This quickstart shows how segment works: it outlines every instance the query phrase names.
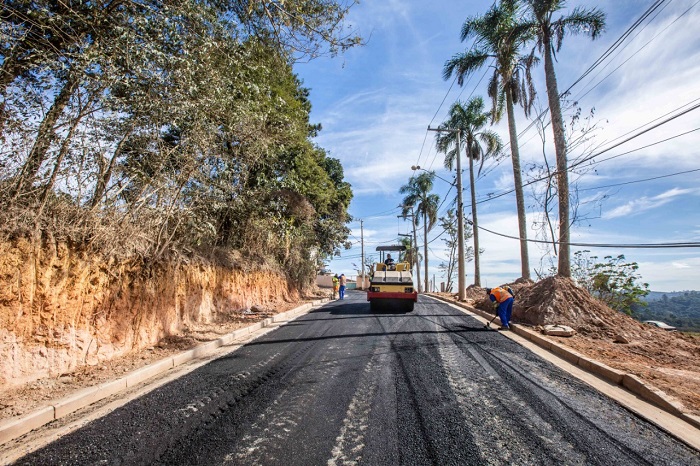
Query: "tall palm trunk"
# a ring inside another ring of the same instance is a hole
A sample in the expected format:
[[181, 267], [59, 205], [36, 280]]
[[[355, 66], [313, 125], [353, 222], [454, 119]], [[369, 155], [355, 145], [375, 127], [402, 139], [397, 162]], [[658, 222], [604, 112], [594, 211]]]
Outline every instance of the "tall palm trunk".
[[428, 262], [428, 241], [427, 232], [428, 234], [427, 225], [427, 215], [424, 211], [423, 215], [424, 237], [424, 257], [425, 261], [424, 268], [425, 272], [424, 281], [425, 285], [424, 290], [426, 293], [430, 291], [429, 285]]
[[[474, 247], [474, 265], [475, 269], [474, 276], [474, 285], [481, 287], [480, 274], [479, 247], [476, 201], [475, 187], [474, 166], [473, 168], [474, 159], [468, 156], [469, 162], [470, 181], [471, 189], [471, 204], [473, 228], [472, 230]], [[467, 145], [467, 151], [469, 151], [470, 142]]]
[[555, 145], [557, 177], [557, 185], [559, 205], [559, 241], [558, 276], [571, 277], [570, 253], [569, 206], [569, 193], [566, 145], [563, 120], [556, 76], [553, 63], [551, 43], [551, 38], [549, 34], [544, 34], [543, 46], [544, 50], [544, 60], [546, 84]]
[[509, 132], [515, 189], [519, 229], [521, 260], [521, 268], [522, 278], [530, 279], [528, 246], [527, 239], [527, 225], [521, 171], [516, 127], [512, 94], [510, 89], [506, 87], [506, 98]]

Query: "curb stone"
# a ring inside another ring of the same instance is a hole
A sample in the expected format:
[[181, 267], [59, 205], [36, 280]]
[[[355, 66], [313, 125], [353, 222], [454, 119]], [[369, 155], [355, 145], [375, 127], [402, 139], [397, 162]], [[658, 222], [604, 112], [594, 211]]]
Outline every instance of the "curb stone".
[[[521, 336], [567, 361], [600, 377], [605, 380], [623, 388], [636, 395], [645, 401], [662, 409], [699, 429], [700, 429], [700, 417], [683, 411], [682, 405], [662, 391], [646, 384], [636, 376], [614, 369], [579, 353], [521, 325], [516, 325], [511, 328], [514, 333]], [[493, 315], [460, 302], [450, 300], [428, 292], [427, 296], [449, 303], [490, 320]], [[500, 323], [500, 318], [494, 320]]]
[[131, 372], [118, 379], [83, 389], [68, 396], [55, 401], [51, 405], [40, 408], [27, 414], [0, 421], [0, 445], [4, 444], [42, 426], [126, 389], [180, 365], [207, 356], [220, 347], [230, 344], [237, 339], [279, 322], [293, 318], [329, 301], [325, 298], [307, 303], [293, 309], [275, 315], [264, 320], [236, 330], [216, 339], [191, 349], [155, 362]]

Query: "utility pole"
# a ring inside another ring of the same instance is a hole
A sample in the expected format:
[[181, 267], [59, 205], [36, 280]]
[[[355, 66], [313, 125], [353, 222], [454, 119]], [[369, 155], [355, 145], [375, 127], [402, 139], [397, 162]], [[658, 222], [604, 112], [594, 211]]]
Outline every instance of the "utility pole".
[[[474, 172], [474, 159], [469, 156], [469, 171], [471, 187], [470, 191], [471, 197], [472, 222], [466, 221], [473, 226], [472, 231], [474, 246], [474, 285], [481, 287], [480, 272], [479, 236], [477, 218], [477, 207]], [[467, 153], [469, 152], [467, 148]]]
[[[410, 216], [412, 220], [412, 229], [413, 235], [412, 248], [412, 255], [414, 263], [416, 270], [416, 280], [413, 282], [417, 284], [417, 292], [421, 293], [420, 265], [418, 258], [418, 248], [416, 232], [416, 227], [414, 211], [414, 206], [410, 206], [411, 210]], [[406, 214], [398, 217], [407, 217], [410, 215]], [[408, 206], [398, 206], [401, 207], [410, 207]]]
[[411, 205], [411, 212], [413, 232], [413, 244], [414, 258], [416, 265], [416, 273], [418, 293], [422, 293], [421, 292], [420, 264], [418, 258], [418, 247], [416, 231], [416, 224], [414, 211], [414, 207]]
[[445, 132], [449, 132], [456, 133], [456, 145], [457, 195], [458, 251], [458, 300], [463, 302], [466, 298], [465, 271], [464, 219], [463, 210], [462, 189], [461, 150], [461, 129], [433, 128], [428, 127], [428, 131]]
[[361, 228], [361, 273], [362, 285], [361, 283], [360, 289], [364, 289], [365, 279], [365, 255], [364, 248], [363, 225], [363, 220], [360, 220]]

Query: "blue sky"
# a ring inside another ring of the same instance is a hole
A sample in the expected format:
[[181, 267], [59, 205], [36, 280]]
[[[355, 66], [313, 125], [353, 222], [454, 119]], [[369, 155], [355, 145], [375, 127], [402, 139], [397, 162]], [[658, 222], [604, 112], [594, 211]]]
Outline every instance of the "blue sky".
[[[492, 1], [365, 0], [351, 9], [350, 24], [367, 39], [367, 44], [336, 57], [327, 57], [295, 65], [295, 70], [311, 92], [312, 122], [324, 125], [316, 142], [341, 162], [355, 195], [350, 207], [353, 247], [329, 263], [332, 271], [353, 276], [360, 263], [360, 218], [364, 221], [365, 254], [375, 256], [376, 245], [394, 243], [398, 234], [409, 233], [410, 222], [397, 218], [402, 197], [398, 189], [412, 177], [412, 164], [435, 171], [439, 177], [453, 181], [455, 174], [443, 168], [443, 155], [435, 152], [435, 133], [427, 132], [428, 125], [436, 126], [446, 119], [451, 103], [481, 95], [490, 106], [485, 87], [488, 77], [478, 83], [486, 70], [477, 72], [463, 87], [441, 78], [445, 61], [472, 45], [458, 39], [465, 18], [485, 13]], [[700, 116], [700, 108], [679, 117], [594, 158], [595, 163], [579, 173], [569, 175], [571, 184], [579, 190], [576, 213], [580, 221], [572, 229], [571, 242], [603, 244], [700, 242], [700, 170], [700, 145]], [[700, 34], [700, 2], [696, 0], [668, 0], [644, 22], [614, 54], [570, 91], [591, 127], [586, 142], [568, 154], [570, 162], [600, 151], [638, 132], [641, 126], [656, 123], [700, 101]], [[560, 91], [567, 88], [655, 2], [651, 0], [618, 0], [599, 2], [569, 1], [567, 11], [578, 5], [596, 5], [607, 14], [606, 32], [595, 42], [584, 36], [567, 36], [556, 65]], [[572, 252], [586, 248], [599, 257], [624, 254], [627, 260], [637, 262], [642, 279], [655, 291], [700, 289], [700, 248], [646, 249], [572, 247]], [[521, 273], [518, 241], [480, 231], [482, 285], [491, 286], [515, 280]], [[478, 204], [479, 225], [491, 231], [518, 236], [515, 196], [511, 194]], [[478, 200], [513, 188], [511, 158], [485, 161], [485, 174], [475, 182]], [[544, 145], [540, 133], [533, 127], [520, 137], [520, 150], [523, 167], [544, 163], [543, 144], [548, 162], [553, 165], [552, 130], [546, 128]], [[430, 275], [443, 282], [438, 266], [447, 256], [438, 225], [428, 234]], [[532, 193], [542, 184], [525, 189], [530, 239], [543, 239], [534, 223], [541, 219], [541, 208]], [[532, 242], [529, 247], [532, 276], [547, 268], [546, 247]], [[456, 194], [449, 183], [436, 178], [433, 191], [445, 200], [439, 214], [444, 214]], [[547, 108], [542, 63], [535, 71], [538, 100], [536, 108]], [[530, 123], [520, 108], [516, 109], [518, 132], [525, 130]], [[504, 122], [491, 127], [507, 143], [508, 129]], [[464, 172], [465, 205], [469, 205], [468, 172]], [[473, 264], [468, 262], [466, 284], [473, 283]], [[422, 227], [417, 241], [423, 248]], [[685, 171], [689, 173], [648, 180]], [[535, 177], [526, 171], [524, 180]]]

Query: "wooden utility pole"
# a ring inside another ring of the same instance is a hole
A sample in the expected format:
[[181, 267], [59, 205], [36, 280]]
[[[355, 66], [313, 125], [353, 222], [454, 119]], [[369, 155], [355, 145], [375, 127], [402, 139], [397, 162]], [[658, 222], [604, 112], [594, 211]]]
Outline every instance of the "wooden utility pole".
[[471, 197], [472, 223], [473, 227], [472, 231], [474, 247], [474, 285], [481, 287], [480, 274], [479, 234], [478, 229], [477, 216], [475, 180], [474, 171], [474, 159], [469, 156], [469, 165], [471, 189], [470, 188]]
[[417, 280], [416, 281], [418, 294], [422, 292], [421, 288], [420, 267], [420, 262], [418, 256], [418, 247], [416, 231], [416, 224], [414, 210], [413, 206], [411, 206], [411, 212], [413, 232], [413, 252], [416, 268], [416, 276]]
[[463, 189], [462, 187], [461, 150], [461, 129], [439, 128], [432, 128], [428, 127], [428, 131], [443, 132], [447, 132], [456, 133], [456, 147], [457, 195], [457, 199], [458, 259], [458, 300], [463, 302], [466, 298], [465, 269], [464, 221], [462, 193]]
[[360, 287], [360, 289], [364, 289], [365, 279], [365, 256], [364, 247], [363, 224], [363, 220], [360, 220], [361, 228], [361, 277], [362, 283]]

